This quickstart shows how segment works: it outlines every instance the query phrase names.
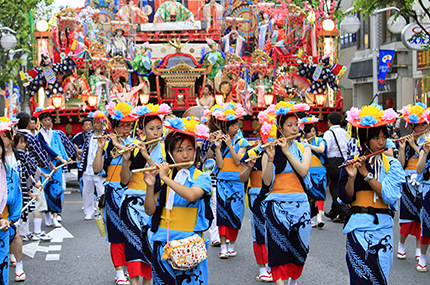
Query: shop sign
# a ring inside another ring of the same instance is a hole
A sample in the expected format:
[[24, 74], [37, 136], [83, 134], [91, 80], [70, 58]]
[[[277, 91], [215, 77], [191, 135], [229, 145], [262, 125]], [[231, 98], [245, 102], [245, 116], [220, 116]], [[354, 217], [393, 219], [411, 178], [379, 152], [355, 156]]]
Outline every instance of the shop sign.
[[417, 51], [417, 70], [429, 69], [430, 67], [430, 51]]
[[[406, 25], [401, 34], [401, 38], [404, 45], [408, 48], [414, 50], [421, 50], [425, 49], [428, 44], [430, 44], [430, 37], [425, 37], [423, 38], [419, 37], [415, 37], [415, 35], [419, 34], [422, 30], [422, 29], [419, 25], [415, 23], [411, 23], [411, 24]], [[424, 28], [428, 31], [430, 31], [430, 24], [422, 24]]]

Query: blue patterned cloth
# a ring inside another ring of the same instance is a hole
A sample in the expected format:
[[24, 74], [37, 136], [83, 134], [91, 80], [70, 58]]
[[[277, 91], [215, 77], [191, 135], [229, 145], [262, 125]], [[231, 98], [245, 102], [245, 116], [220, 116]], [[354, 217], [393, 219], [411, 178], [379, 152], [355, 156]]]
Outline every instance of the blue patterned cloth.
[[[311, 166], [309, 171], [311, 183], [312, 183], [312, 187], [306, 190], [307, 195], [308, 193], [309, 198], [315, 201], [324, 201], [326, 198], [326, 190], [328, 181], [328, 177], [326, 168], [322, 165], [323, 166]], [[325, 149], [324, 153], [327, 153], [327, 146], [325, 140], [322, 138], [316, 137], [311, 141], [311, 145], [319, 147], [322, 144], [324, 144]], [[319, 160], [323, 165], [324, 159], [323, 155], [312, 150], [312, 160]]]
[[49, 167], [50, 161], [50, 160], [47, 153], [40, 143], [36, 136], [32, 135], [29, 130], [23, 129], [19, 129], [18, 132], [20, 132], [24, 134], [27, 138], [27, 150], [37, 163], [37, 164], [40, 168], [44, 168]]
[[[5, 165], [6, 170], [7, 192], [7, 199], [6, 206], [8, 210], [8, 216], [2, 216], [2, 219], [6, 219], [9, 221], [17, 222], [21, 215], [22, 203], [22, 199], [21, 190], [19, 187], [19, 183], [14, 183], [14, 181], [19, 181], [19, 175], [13, 168], [8, 165]], [[16, 226], [12, 225], [8, 231], [0, 231], [0, 274], [1, 276], [0, 281], [0, 285], [5, 285], [9, 284], [8, 276], [9, 268], [8, 262], [9, 256], [9, 246], [15, 235], [16, 231]]]
[[420, 192], [422, 192], [422, 205], [420, 210], [421, 230], [421, 236], [423, 237], [430, 238], [430, 153], [426, 159], [426, 163], [425, 167], [424, 172], [419, 175], [417, 180], [420, 182]]
[[[225, 171], [219, 171], [217, 177], [218, 180], [217, 185], [217, 225], [230, 227], [236, 229], [240, 229], [244, 214], [245, 207], [244, 198], [244, 184], [240, 182], [239, 176], [239, 172]], [[235, 152], [238, 153], [241, 147], [249, 147], [248, 141], [242, 137], [239, 132], [233, 139], [232, 142]], [[233, 159], [229, 149], [223, 141], [222, 143], [221, 150], [224, 160], [227, 158]]]
[[[374, 215], [363, 213], [354, 213], [346, 223], [343, 233], [347, 235], [346, 252], [346, 258], [350, 275], [350, 284], [388, 284], [388, 279], [389, 273], [392, 267], [393, 255], [393, 220], [392, 215], [377, 213], [377, 223]], [[389, 206], [393, 213], [397, 208], [397, 202], [401, 195], [401, 189], [402, 185], [405, 181], [405, 175], [400, 163], [397, 159], [388, 156], [389, 168], [387, 174], [383, 163], [380, 167], [378, 180], [382, 185], [381, 192], [383, 201]], [[349, 177], [345, 169], [342, 169], [340, 175], [338, 186], [338, 194], [341, 201], [347, 204], [353, 203], [356, 199], [356, 192], [362, 190], [368, 190], [372, 189], [369, 184], [359, 172], [356, 177], [354, 187], [355, 192], [352, 198], [347, 195], [345, 188]], [[367, 170], [375, 175], [375, 169], [366, 160], [366, 166]]]
[[[307, 194], [303, 193], [270, 193], [262, 205], [262, 210], [266, 219], [266, 224], [269, 264], [270, 267], [286, 265], [292, 263], [298, 266], [304, 265], [309, 251], [309, 246], [311, 230], [311, 214]], [[273, 172], [272, 185], [276, 174], [287, 173], [294, 173], [294, 170], [279, 146], [275, 146], [275, 156], [273, 164]], [[289, 150], [292, 155], [301, 162], [304, 157], [298, 146], [299, 142], [295, 142], [291, 146]], [[302, 178], [306, 188], [310, 188], [310, 180], [309, 174]], [[311, 146], [304, 144], [305, 148]]]

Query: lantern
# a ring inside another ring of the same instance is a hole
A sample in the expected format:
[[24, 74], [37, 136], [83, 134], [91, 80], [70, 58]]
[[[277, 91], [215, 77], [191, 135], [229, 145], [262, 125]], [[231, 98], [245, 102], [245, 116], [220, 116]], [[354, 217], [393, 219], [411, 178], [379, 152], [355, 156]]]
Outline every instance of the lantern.
[[36, 25], [36, 29], [40, 32], [44, 32], [48, 31], [49, 27], [49, 25], [47, 21], [43, 19], [41, 20], [39, 20]]
[[147, 105], [149, 101], [150, 97], [150, 94], [146, 93], [140, 93], [139, 95], [141, 104], [143, 105]]
[[215, 96], [215, 100], [218, 105], [221, 105], [219, 104], [223, 103], [224, 99], [224, 96], [221, 94], [216, 94]]
[[327, 19], [322, 22], [322, 26], [325, 31], [333, 31], [335, 27], [335, 23], [331, 19]]
[[274, 99], [274, 95], [272, 94], [264, 94], [264, 101], [266, 106], [268, 106], [272, 104]]
[[52, 96], [51, 99], [52, 105], [57, 109], [61, 108], [63, 101], [63, 96], [61, 95], [54, 95], [56, 96]]
[[317, 106], [322, 107], [324, 105], [326, 96], [325, 94], [316, 94], [315, 97], [316, 102]]
[[89, 106], [94, 108], [95, 107], [96, 107], [98, 99], [98, 96], [94, 94], [92, 94], [88, 96], [87, 101], [88, 99], [88, 104]]

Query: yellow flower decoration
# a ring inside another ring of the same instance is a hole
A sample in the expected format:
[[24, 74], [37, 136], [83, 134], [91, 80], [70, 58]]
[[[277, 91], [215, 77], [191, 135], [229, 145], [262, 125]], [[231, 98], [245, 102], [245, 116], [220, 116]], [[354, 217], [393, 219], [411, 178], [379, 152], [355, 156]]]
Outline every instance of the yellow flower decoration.
[[199, 123], [200, 122], [196, 120], [194, 116], [190, 119], [192, 120], [185, 119], [184, 122], [184, 126], [186, 130], [191, 131], [195, 131], [196, 129], [196, 127]]
[[276, 106], [277, 109], [282, 107], [286, 107], [291, 109], [292, 111], [294, 108], [294, 104], [291, 103], [286, 101], [283, 101], [279, 102]]
[[275, 124], [273, 124], [271, 129], [269, 133], [269, 137], [274, 138], [276, 138], [277, 134], [277, 128]]
[[416, 105], [413, 106], [409, 108], [410, 114], [416, 114], [419, 118], [424, 113], [425, 109], [423, 107], [416, 104]]
[[121, 102], [116, 105], [115, 110], [120, 110], [124, 116], [128, 116], [131, 112], [133, 108], [132, 106], [127, 103]]
[[235, 115], [236, 111], [235, 113], [235, 110], [232, 109], [228, 109], [224, 111], [224, 115], [226, 116], [230, 114], [233, 115]]
[[222, 110], [223, 109], [220, 105], [216, 104], [210, 109], [210, 113], [212, 114], [215, 109], [218, 108]]
[[155, 105], [151, 103], [150, 103], [146, 105], [151, 111], [152, 112], [156, 113], [157, 111], [158, 113], [159, 105]]
[[3, 116], [4, 117], [0, 117], [0, 122], [9, 122], [9, 119], [8, 118]]
[[363, 118], [363, 117], [368, 115], [372, 116], [377, 120], [382, 117], [383, 113], [384, 112], [377, 107], [378, 106], [373, 105], [363, 106], [359, 113], [360, 117]]

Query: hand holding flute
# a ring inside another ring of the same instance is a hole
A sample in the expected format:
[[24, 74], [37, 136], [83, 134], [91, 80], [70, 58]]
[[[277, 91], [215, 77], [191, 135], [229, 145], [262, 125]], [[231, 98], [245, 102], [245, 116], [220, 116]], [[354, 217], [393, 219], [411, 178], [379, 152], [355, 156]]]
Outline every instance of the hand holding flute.
[[125, 149], [121, 150], [118, 151], [119, 154], [121, 154], [128, 151], [133, 150], [138, 147], [140, 147], [139, 148], [149, 144], [155, 143], [163, 139], [162, 138], [162, 137], [146, 142], [143, 142], [129, 146]]
[[394, 140], [392, 141], [395, 142], [409, 140], [409, 138], [412, 136], [413, 137], [421, 135], [427, 132], [427, 130], [424, 130], [424, 131], [416, 133], [415, 133], [408, 135], [402, 137]]
[[[195, 163], [192, 161], [189, 162], [173, 164], [171, 164], [170, 163], [169, 168], [180, 167], [185, 167], [193, 165]], [[140, 169], [136, 169], [132, 170], [132, 173], [136, 173], [141, 172], [151, 171], [159, 169], [158, 165], [153, 167], [144, 168]]]
[[357, 162], [361, 162], [366, 160], [373, 156], [383, 153], [386, 149], [381, 149], [381, 150], [373, 152], [373, 153], [368, 154], [364, 156], [359, 157], [356, 159], [350, 160], [337, 167], [340, 169], [354, 164]]
[[288, 137], [284, 137], [276, 140], [272, 142], [266, 143], [268, 144], [264, 144], [260, 147], [263, 149], [268, 147], [269, 146], [278, 144], [279, 142], [283, 142], [285, 139], [285, 141], [292, 140], [300, 136], [300, 134], [295, 134], [297, 135], [293, 135]]
[[[110, 136], [114, 133], [112, 133], [107, 135], [94, 136], [93, 139], [106, 139], [110, 137], [112, 137]], [[131, 134], [126, 133], [124, 134], [113, 134], [116, 135], [118, 137], [127, 137]]]

